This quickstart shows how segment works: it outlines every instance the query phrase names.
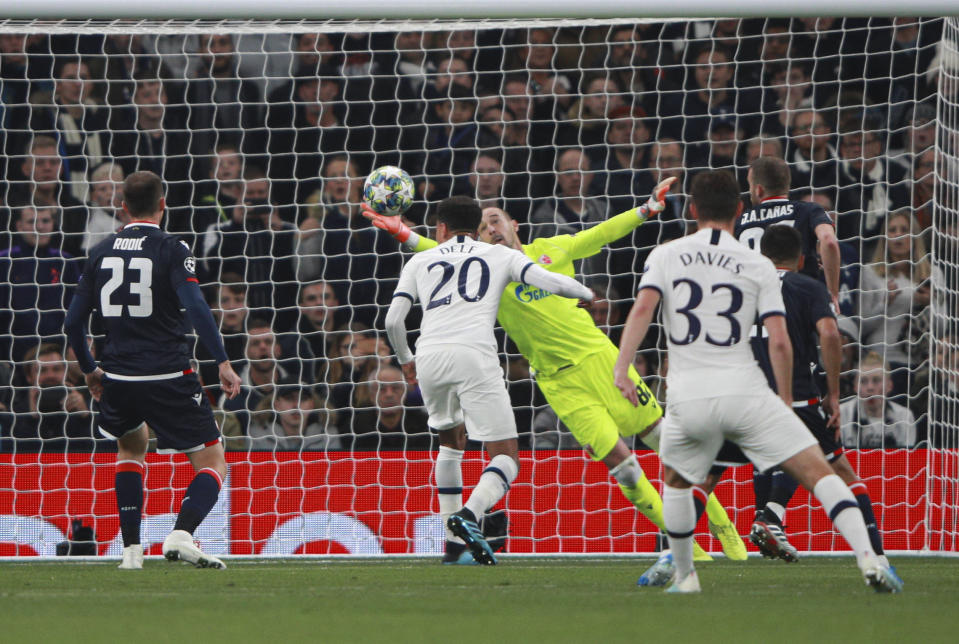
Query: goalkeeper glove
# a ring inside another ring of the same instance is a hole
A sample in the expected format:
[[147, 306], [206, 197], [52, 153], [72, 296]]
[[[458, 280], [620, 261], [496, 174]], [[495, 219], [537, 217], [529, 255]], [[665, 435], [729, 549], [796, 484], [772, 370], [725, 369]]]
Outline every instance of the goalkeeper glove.
[[362, 215], [371, 221], [372, 225], [387, 232], [400, 243], [404, 243], [408, 241], [412, 233], [411, 229], [403, 223], [400, 216], [385, 216], [378, 213], [365, 205], [361, 205]]
[[653, 192], [645, 204], [637, 208], [637, 215], [641, 221], [645, 221], [650, 217], [657, 215], [665, 209], [665, 202], [666, 196], [677, 177], [671, 177], [662, 181], [655, 187]]

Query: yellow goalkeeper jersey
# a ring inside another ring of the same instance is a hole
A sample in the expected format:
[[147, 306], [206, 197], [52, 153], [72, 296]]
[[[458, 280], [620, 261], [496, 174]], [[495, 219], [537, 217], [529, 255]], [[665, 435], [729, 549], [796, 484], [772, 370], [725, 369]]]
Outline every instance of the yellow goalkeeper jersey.
[[[525, 284], [514, 282], [507, 286], [500, 303], [497, 320], [539, 376], [548, 376], [567, 366], [577, 364], [585, 357], [613, 345], [609, 338], [595, 325], [589, 312], [577, 306], [577, 302]], [[521, 248], [531, 260], [548, 270], [570, 276], [574, 275], [574, 261], [597, 253], [607, 244], [628, 234], [642, 222], [637, 215], [636, 209], [631, 209], [574, 235], [562, 235], [537, 239]], [[436, 241], [422, 237], [416, 247], [417, 252], [436, 246]]]

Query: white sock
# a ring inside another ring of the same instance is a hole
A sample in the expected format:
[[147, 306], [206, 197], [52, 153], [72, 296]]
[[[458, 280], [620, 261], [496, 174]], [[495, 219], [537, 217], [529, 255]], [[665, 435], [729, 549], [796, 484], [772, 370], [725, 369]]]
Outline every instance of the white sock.
[[462, 508], [462, 477], [461, 462], [465, 452], [448, 447], [440, 446], [434, 470], [434, 478], [438, 493], [439, 506], [447, 541], [463, 542], [446, 527], [446, 523], [450, 516]]
[[813, 493], [820, 502], [836, 528], [854, 551], [858, 562], [862, 565], [864, 559], [874, 559], [876, 556], [873, 550], [861, 511], [855, 498], [850, 490], [836, 473], [822, 477], [814, 486]]
[[517, 462], [505, 454], [494, 456], [485, 469], [479, 481], [464, 506], [471, 510], [477, 519], [481, 517], [506, 494], [511, 484], [518, 474], [519, 467]]
[[768, 511], [769, 510], [775, 514], [781, 523], [783, 522], [785, 514], [785, 508], [780, 504], [773, 502], [768, 502], [765, 507]]
[[682, 579], [693, 571], [693, 534], [695, 530], [696, 518], [692, 489], [688, 488], [682, 489], [664, 485], [662, 496], [663, 502], [663, 518], [676, 569], [676, 580]]

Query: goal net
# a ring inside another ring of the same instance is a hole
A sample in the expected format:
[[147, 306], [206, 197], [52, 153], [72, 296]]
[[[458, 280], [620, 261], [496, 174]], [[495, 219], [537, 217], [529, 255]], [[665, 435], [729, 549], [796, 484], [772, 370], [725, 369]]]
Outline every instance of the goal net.
[[[243, 555], [439, 553], [444, 543], [432, 476], [437, 436], [429, 431], [419, 391], [405, 386], [383, 331], [383, 318], [405, 256], [395, 241], [359, 215], [363, 179], [375, 167], [390, 164], [407, 169], [416, 184], [416, 201], [405, 217], [425, 235], [436, 203], [451, 194], [466, 194], [515, 218], [521, 241], [577, 232], [642, 203], [659, 179], [678, 178], [664, 212], [575, 266], [600, 297], [592, 313], [597, 326], [617, 343], [646, 257], [655, 245], [682, 236], [690, 227], [686, 195], [693, 175], [706, 168], [729, 168], [747, 193], [748, 165], [760, 155], [783, 156], [792, 170], [792, 198], [819, 202], [833, 218], [841, 245], [842, 437], [851, 461], [868, 485], [888, 550], [951, 552], [957, 550], [959, 362], [956, 313], [959, 306], [959, 37], [955, 18], [391, 21], [0, 21], [0, 555], [55, 555], [77, 520], [92, 528], [98, 555], [119, 555], [121, 544], [112, 487], [116, 446], [97, 433], [93, 403], [63, 337], [62, 322], [88, 249], [128, 222], [120, 206], [123, 177], [136, 170], [153, 170], [165, 180], [165, 225], [194, 249], [200, 281], [245, 385], [239, 398], [227, 402], [219, 390], [212, 356], [197, 344], [196, 367], [225, 436], [231, 470], [217, 506], [196, 535], [210, 553]], [[520, 433], [522, 471], [504, 502], [510, 522], [510, 553], [651, 553], [659, 547], [658, 531], [624, 499], [605, 468], [578, 445], [536, 386], [528, 361], [500, 329], [499, 349]], [[143, 540], [156, 554], [192, 473], [183, 456], [149, 454]], [[787, 510], [788, 531], [799, 550], [827, 552], [846, 548], [815, 501], [800, 491]], [[742, 534], [747, 534], [755, 511], [750, 468], [732, 469], [716, 491]], [[637, 369], [664, 402], [665, 349], [653, 337], [636, 356]], [[463, 471], [467, 490], [477, 481], [485, 459], [471, 444]], [[659, 458], [635, 441], [642, 467], [659, 486]], [[696, 533], [704, 548], [720, 551], [703, 520]], [[550, 294], [519, 289], [505, 295], [530, 302]]]

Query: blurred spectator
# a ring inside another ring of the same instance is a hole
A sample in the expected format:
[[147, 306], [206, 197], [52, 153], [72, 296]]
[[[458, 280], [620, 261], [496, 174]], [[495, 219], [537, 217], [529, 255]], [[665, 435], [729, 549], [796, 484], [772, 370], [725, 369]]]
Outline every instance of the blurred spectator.
[[112, 162], [105, 162], [94, 168], [90, 174], [89, 209], [89, 215], [83, 240], [82, 247], [85, 254], [91, 248], [108, 237], [123, 225], [120, 218], [124, 213], [122, 208], [124, 173], [122, 167]]
[[838, 171], [837, 154], [830, 144], [832, 133], [823, 115], [812, 109], [805, 108], [797, 111], [794, 115], [789, 131], [788, 148], [786, 160], [790, 164], [791, 172], [794, 178], [793, 185], [798, 188], [823, 188], [836, 185]]
[[394, 366], [381, 366], [364, 378], [355, 395], [355, 406], [357, 410], [353, 415], [351, 429], [352, 449], [357, 451], [402, 450], [429, 450], [433, 448], [433, 438], [429, 430], [425, 413], [421, 409], [407, 408], [403, 404], [408, 389], [402, 371]]
[[762, 156], [771, 156], [779, 158], [784, 158], [784, 154], [783, 145], [781, 139], [770, 134], [766, 133], [761, 133], [745, 141], [744, 151], [743, 167], [747, 167], [751, 165], [753, 161]]
[[340, 95], [340, 86], [338, 80], [331, 76], [297, 78], [293, 102], [272, 104], [267, 120], [270, 158], [269, 173], [274, 185], [273, 193], [277, 202], [284, 205], [303, 202], [308, 194], [316, 189], [321, 167], [328, 155], [344, 152], [347, 148], [348, 131], [334, 110]]
[[88, 399], [79, 389], [66, 386], [67, 365], [62, 352], [57, 344], [41, 344], [30, 349], [23, 357], [21, 386], [16, 388], [12, 404], [13, 420], [9, 437], [15, 440], [6, 448], [14, 451], [60, 453], [66, 450], [88, 451], [93, 448], [93, 431]]
[[910, 197], [903, 168], [883, 155], [883, 145], [875, 122], [868, 120], [861, 126], [854, 122], [845, 124], [840, 140], [840, 170], [838, 183], [840, 187], [837, 208], [837, 235], [842, 241], [861, 237], [862, 256], [868, 256], [882, 232], [883, 224], [887, 213], [910, 204]]
[[929, 148], [914, 157], [912, 169], [912, 194], [913, 198], [912, 203], [919, 231], [926, 231], [932, 224], [934, 204], [936, 150]]
[[603, 60], [596, 61], [594, 67], [607, 68], [611, 79], [649, 113], [655, 110], [655, 92], [664, 82], [664, 72], [674, 64], [672, 49], [666, 47], [659, 47], [656, 42], [646, 46], [641, 41], [641, 37], [634, 26], [623, 25], [611, 28], [608, 53]]
[[110, 132], [106, 131], [108, 111], [97, 103], [93, 95], [88, 64], [78, 58], [72, 57], [59, 60], [54, 70], [54, 88], [51, 104], [23, 106], [28, 111], [19, 116], [29, 120], [31, 131], [36, 135], [51, 136], [57, 140], [63, 166], [63, 173], [75, 200], [86, 201], [88, 187], [86, 182], [88, 170], [100, 164], [110, 151]]
[[[472, 92], [455, 83], [447, 87], [447, 95], [433, 102], [437, 123], [428, 128], [421, 159], [416, 165], [418, 174], [426, 174], [426, 180], [419, 182], [417, 194], [431, 200], [438, 200], [449, 196], [466, 192], [471, 163], [475, 157], [477, 147], [484, 147], [480, 141], [480, 132], [474, 118], [476, 106], [476, 100]], [[489, 141], [490, 146], [496, 142]]]
[[238, 147], [232, 143], [219, 143], [213, 153], [212, 158], [209, 164], [207, 179], [196, 184], [194, 198], [194, 229], [206, 235], [212, 227], [229, 220], [234, 206], [242, 200], [244, 184], [243, 183], [244, 161]]
[[648, 169], [650, 162], [650, 131], [644, 118], [645, 114], [639, 109], [632, 109], [624, 105], [609, 111], [606, 144], [594, 150], [591, 156], [591, 166], [597, 170], [594, 182], [609, 201], [611, 214], [630, 209], [654, 187], [653, 175]]
[[16, 233], [14, 245], [0, 253], [0, 360], [19, 361], [27, 349], [48, 341], [63, 342], [63, 321], [80, 273], [79, 261], [56, 247], [56, 209], [24, 206], [16, 209]]
[[441, 98], [447, 96], [451, 85], [459, 85], [468, 92], [473, 93], [475, 84], [474, 77], [470, 72], [467, 63], [461, 58], [451, 55], [441, 55], [436, 59], [435, 71], [432, 75], [432, 81], [428, 89], [427, 98]]
[[204, 34], [200, 36], [197, 51], [200, 63], [193, 77], [187, 79], [186, 101], [189, 106], [189, 118], [188, 127], [192, 134], [192, 144], [189, 150], [195, 155], [203, 155], [225, 139], [238, 145], [244, 154], [255, 154], [262, 151], [266, 138], [261, 130], [263, 124], [260, 109], [260, 91], [255, 80], [240, 77], [233, 35], [222, 33], [218, 34]]
[[506, 209], [503, 194], [504, 175], [502, 171], [502, 165], [494, 152], [486, 151], [478, 154], [471, 165], [468, 180], [471, 188], [471, 192], [479, 204], [480, 208], [494, 207]]
[[738, 120], [731, 115], [721, 115], [711, 119], [708, 134], [708, 142], [706, 146], [705, 165], [712, 169], [727, 169], [734, 172], [737, 161], [739, 143], [743, 138], [743, 131], [738, 125]]
[[869, 264], [864, 266], [861, 273], [860, 312], [862, 320], [861, 342], [864, 348], [878, 353], [892, 368], [891, 384], [896, 396], [911, 392], [909, 385], [910, 374], [925, 360], [927, 342], [914, 342], [911, 336], [915, 324], [927, 329], [928, 323], [919, 322], [918, 318], [927, 317], [933, 284], [942, 284], [942, 276], [933, 274], [930, 258], [922, 237], [917, 234], [914, 218], [909, 210], [900, 210], [890, 215], [886, 222], [886, 234], [879, 239]]
[[[784, 135], [791, 131], [792, 120], [798, 109], [812, 106], [812, 85], [807, 69], [797, 62], [782, 62], [768, 69], [768, 89], [763, 101], [761, 131]], [[786, 38], [788, 50], [788, 33]]]
[[249, 286], [248, 303], [254, 309], [276, 309], [277, 329], [293, 328], [296, 317], [295, 309], [297, 288], [294, 269], [294, 251], [297, 233], [296, 226], [281, 220], [270, 198], [270, 182], [259, 169], [251, 167], [246, 170], [243, 204], [235, 206], [230, 221], [216, 225], [204, 239], [203, 255], [208, 281], [219, 281], [220, 273], [231, 272], [240, 275]]
[[934, 341], [934, 354], [932, 376], [930, 382], [930, 394], [932, 398], [928, 435], [931, 447], [955, 447], [959, 438], [959, 336], [953, 331], [945, 333]]
[[907, 448], [915, 446], [917, 438], [915, 419], [912, 412], [906, 407], [886, 399], [892, 390], [892, 383], [885, 363], [877, 353], [869, 353], [860, 362], [858, 373], [857, 397], [842, 403], [840, 409], [842, 442], [845, 447], [857, 449], [886, 448]]
[[530, 88], [538, 106], [540, 118], [547, 118], [553, 115], [555, 109], [566, 110], [572, 101], [570, 94], [572, 84], [569, 78], [554, 68], [554, 58], [556, 54], [555, 38], [557, 34], [555, 30], [548, 28], [532, 28], [527, 31], [519, 30], [527, 36], [518, 49], [521, 60], [520, 68], [529, 74]]
[[326, 382], [329, 374], [328, 359], [332, 352], [332, 344], [335, 337], [334, 333], [338, 328], [336, 316], [340, 303], [331, 285], [323, 280], [302, 284], [300, 288], [299, 301], [300, 316], [297, 329], [302, 343], [307, 344], [306, 349], [300, 354], [307, 353], [313, 361], [312, 373], [318, 382]]
[[11, 188], [8, 197], [8, 206], [60, 207], [59, 230], [62, 234], [61, 247], [63, 251], [75, 256], [81, 255], [83, 236], [88, 216], [86, 207], [71, 195], [65, 184], [61, 182], [62, 163], [59, 154], [57, 141], [50, 136], [36, 135], [26, 147], [20, 169], [27, 181], [18, 183]]
[[272, 326], [265, 318], [251, 318], [248, 323], [245, 352], [245, 363], [238, 372], [242, 381], [240, 394], [230, 401], [222, 394], [218, 406], [226, 411], [239, 412], [237, 415], [249, 420], [249, 413], [255, 410], [262, 400], [273, 392], [275, 385], [283, 379], [292, 377], [281, 364], [282, 353]]
[[271, 91], [268, 98], [268, 109], [272, 115], [272, 105], [296, 102], [296, 86], [299, 79], [314, 77], [327, 70], [334, 71], [334, 64], [335, 48], [328, 34], [324, 33], [303, 32], [293, 35], [294, 47], [292, 65], [289, 71], [291, 78]]
[[[934, 104], [929, 102], [915, 104], [907, 115], [904, 126], [899, 133], [902, 140], [900, 146], [889, 150], [888, 155], [907, 167], [911, 166], [916, 156], [920, 155], [934, 146], [936, 131], [936, 109]], [[893, 136], [893, 141], [898, 137]]]
[[137, 171], [151, 170], [164, 180], [167, 206], [166, 226], [169, 231], [184, 233], [198, 232], [191, 220], [192, 185], [190, 179], [194, 177], [193, 165], [196, 159], [190, 154], [190, 142], [195, 133], [184, 128], [184, 124], [178, 120], [176, 113], [167, 109], [167, 96], [163, 82], [150, 75], [136, 77], [133, 107], [125, 111], [115, 110], [116, 120], [112, 127], [120, 130], [113, 138], [112, 154], [127, 174]]
[[281, 380], [272, 393], [262, 398], [252, 415], [248, 429], [247, 449], [261, 451], [315, 451], [340, 449], [341, 441], [336, 424], [336, 413], [326, 407], [322, 399], [294, 380]]
[[611, 110], [627, 106], [621, 88], [615, 81], [596, 73], [585, 76], [581, 84], [581, 96], [569, 109], [566, 114], [566, 121], [559, 130], [558, 143], [562, 145], [576, 145], [586, 149], [587, 154], [592, 154], [595, 148], [606, 142], [608, 122], [607, 118]]
[[531, 428], [532, 432], [530, 439], [531, 448], [535, 450], [578, 450], [582, 449], [580, 445], [570, 432], [566, 425], [560, 420], [551, 406], [547, 405], [535, 412]]
[[158, 78], [172, 78], [171, 70], [165, 69], [164, 61], [149, 44], [148, 37], [142, 34], [107, 34], [102, 47], [103, 57], [94, 57], [89, 61], [91, 74], [96, 81], [105, 80], [105, 90], [104, 103], [109, 106], [123, 106], [132, 103], [135, 90], [134, 79], [143, 74], [152, 73]]
[[331, 387], [330, 401], [336, 409], [343, 409], [352, 406], [356, 384], [364, 381], [379, 368], [389, 366], [391, 362], [392, 352], [386, 342], [361, 323], [351, 323], [348, 329], [338, 333], [331, 355], [329, 374], [329, 383]]

